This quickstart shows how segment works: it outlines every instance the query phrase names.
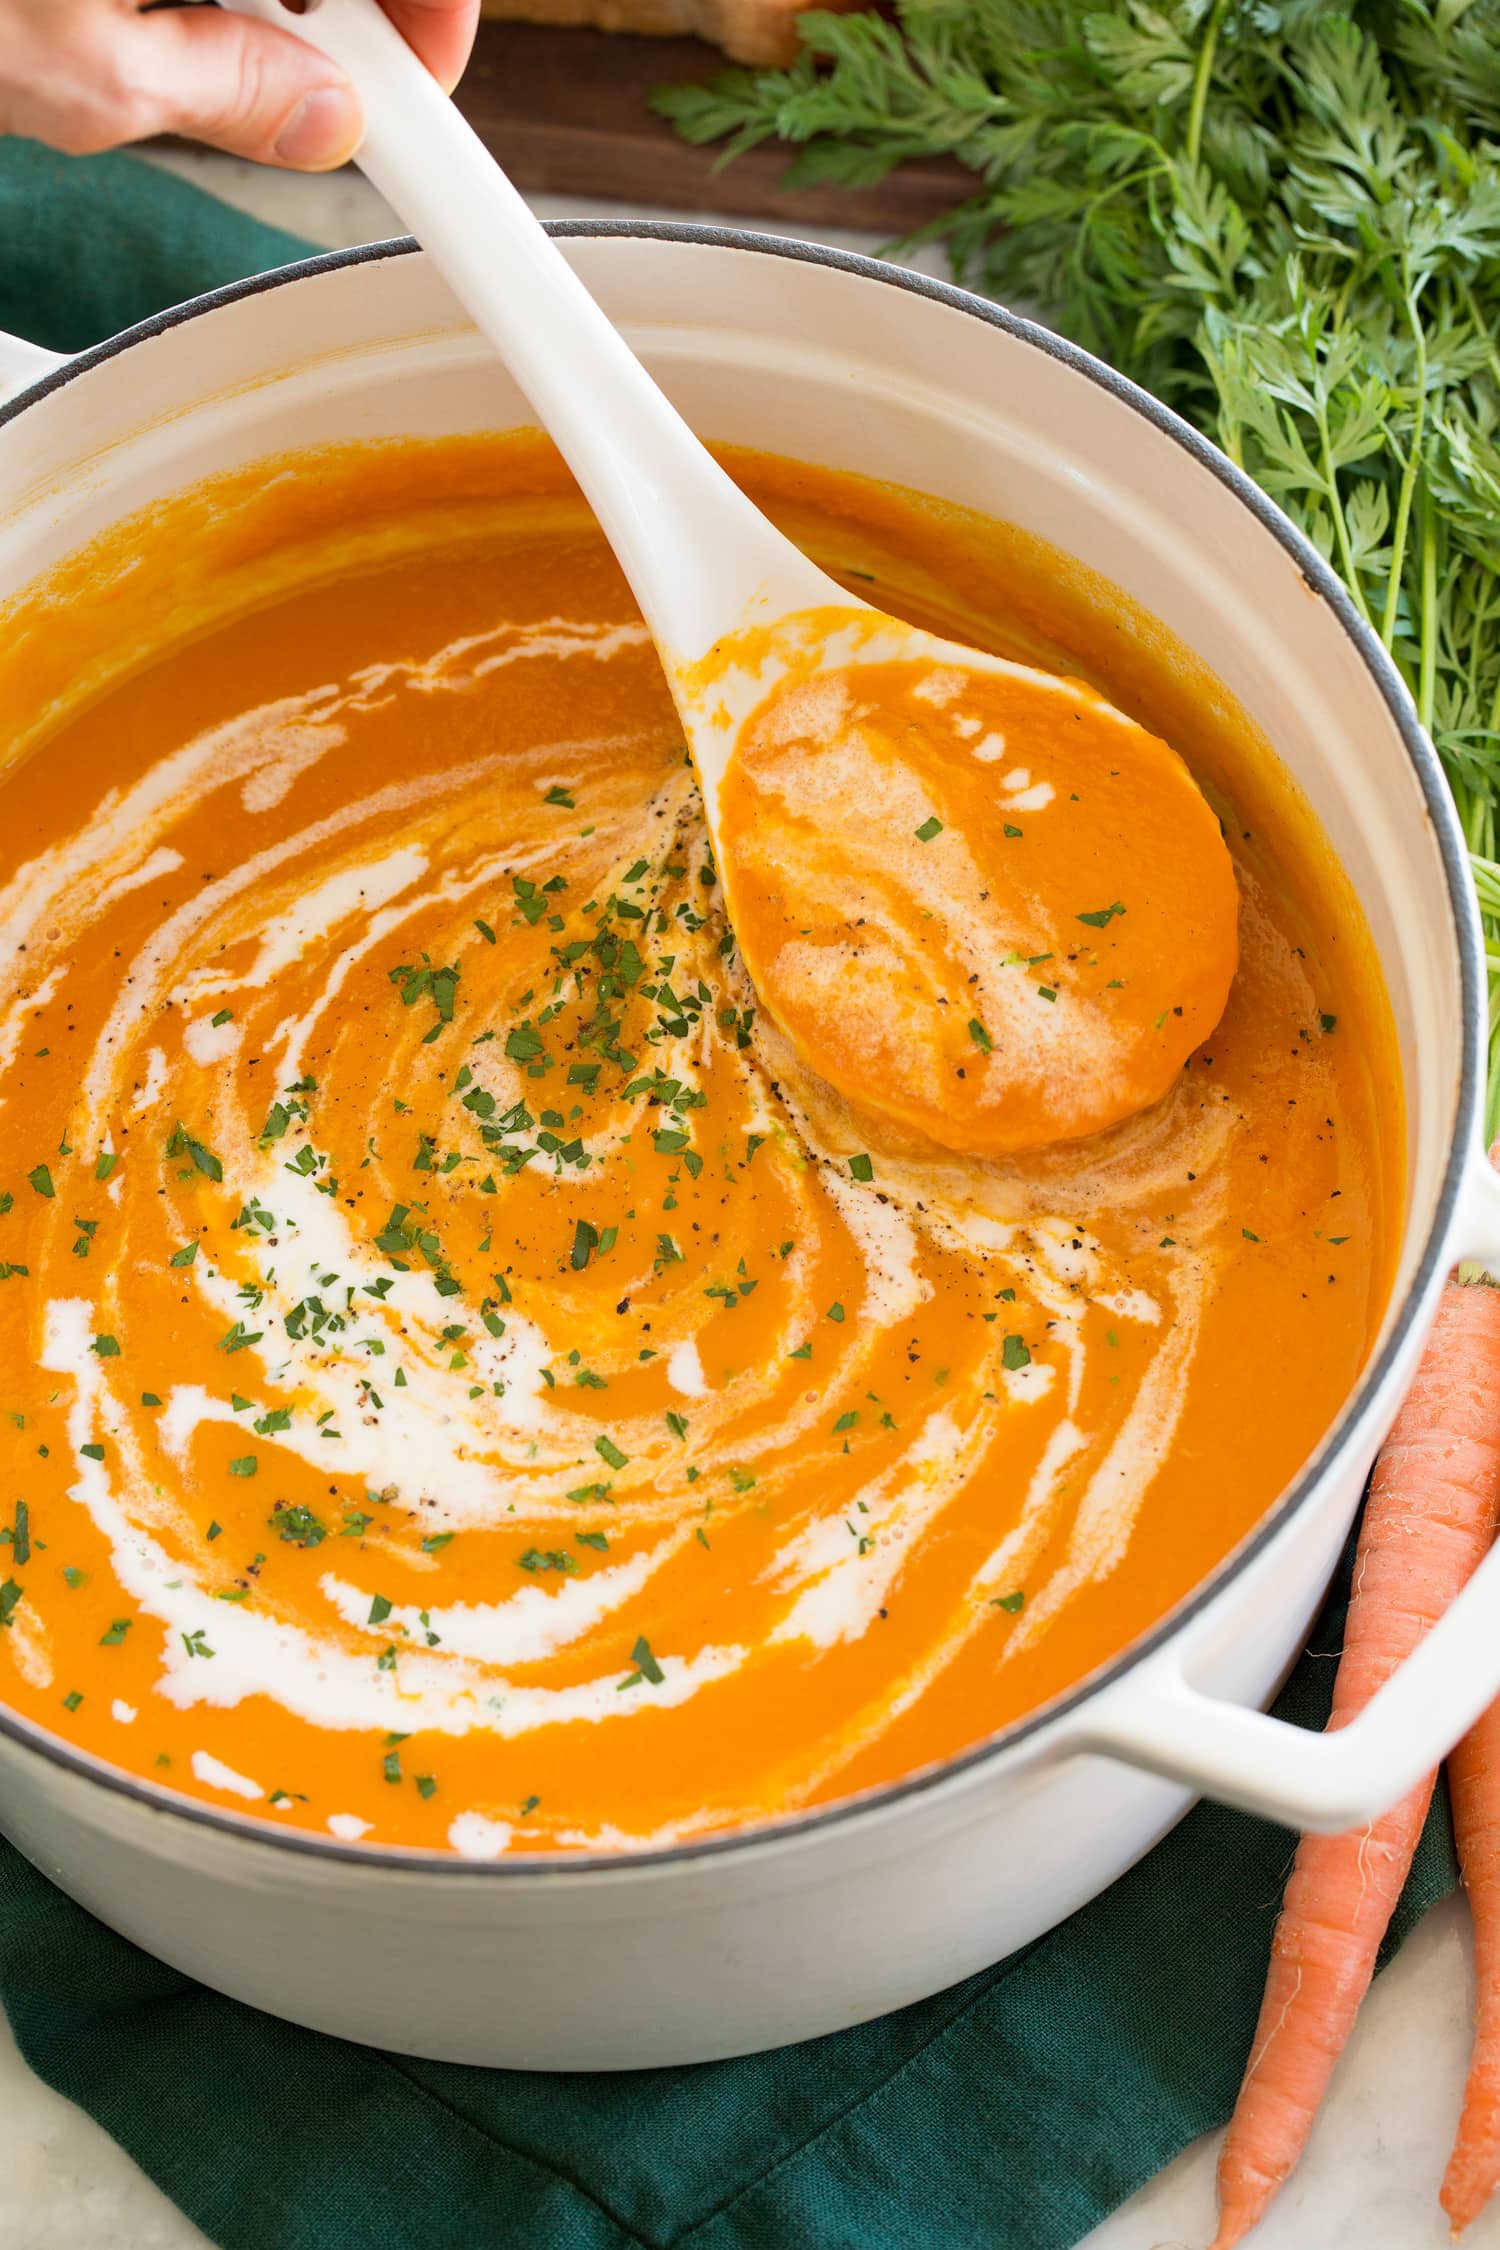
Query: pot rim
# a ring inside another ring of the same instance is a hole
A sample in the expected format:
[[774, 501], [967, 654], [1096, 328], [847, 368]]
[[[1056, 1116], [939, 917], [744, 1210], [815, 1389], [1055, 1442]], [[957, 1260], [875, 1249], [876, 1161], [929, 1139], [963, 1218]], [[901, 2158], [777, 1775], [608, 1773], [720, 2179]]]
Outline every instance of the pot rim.
[[[966, 289], [859, 253], [749, 229], [688, 222], [581, 219], [550, 222], [553, 239], [646, 240], [745, 252], [824, 267], [904, 291], [981, 320], [1092, 382], [1141, 417], [1223, 485], [1277, 542], [1346, 634], [1379, 693], [1420, 785], [1441, 861], [1459, 966], [1461, 1005], [1461, 1060], [1452, 1144], [1421, 1256], [1379, 1350], [1369, 1361], [1319, 1446], [1253, 1530], [1146, 1632], [1061, 1694], [945, 1760], [836, 1801], [701, 1839], [616, 1853], [529, 1853], [480, 1862], [425, 1848], [351, 1845], [190, 1799], [70, 1746], [0, 1703], [0, 1735], [71, 1773], [134, 1801], [152, 1813], [209, 1828], [242, 1843], [346, 1864], [363, 1871], [520, 1880], [597, 1879], [612, 1873], [662, 1871], [683, 1863], [774, 1848], [911, 1802], [1014, 1752], [1109, 1688], [1181, 1633], [1254, 1561], [1317, 1490], [1345, 1448], [1404, 1345], [1418, 1305], [1445, 1256], [1481, 1098], [1481, 1038], [1485, 985], [1480, 937], [1469, 884], [1467, 852], [1441, 765], [1393, 661], [1327, 562], [1275, 503], [1216, 446], [1141, 387], [1066, 338]], [[0, 408], [0, 432], [30, 408], [123, 352], [207, 314], [285, 285], [421, 251], [410, 236], [323, 253], [221, 287], [175, 305], [72, 358]]]

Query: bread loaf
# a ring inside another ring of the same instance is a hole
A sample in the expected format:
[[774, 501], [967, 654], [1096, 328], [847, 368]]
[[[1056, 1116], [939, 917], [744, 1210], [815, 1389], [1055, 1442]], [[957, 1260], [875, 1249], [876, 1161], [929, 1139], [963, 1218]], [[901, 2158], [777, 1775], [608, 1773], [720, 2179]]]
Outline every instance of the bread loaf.
[[[482, 0], [482, 13], [487, 17], [592, 26], [608, 30], [663, 35], [694, 34], [720, 47], [734, 60], [747, 64], [784, 65], [797, 53], [796, 16], [809, 0]], [[862, 0], [817, 0], [821, 6], [856, 8]]]

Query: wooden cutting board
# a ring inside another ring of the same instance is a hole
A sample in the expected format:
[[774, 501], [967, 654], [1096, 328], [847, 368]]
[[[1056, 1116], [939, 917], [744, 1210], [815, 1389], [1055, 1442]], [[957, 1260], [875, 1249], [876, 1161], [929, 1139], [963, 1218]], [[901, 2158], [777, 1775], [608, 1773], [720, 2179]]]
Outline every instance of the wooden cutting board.
[[521, 22], [487, 22], [481, 26], [476, 52], [456, 99], [519, 188], [760, 220], [867, 229], [892, 237], [901, 237], [951, 209], [974, 189], [973, 176], [948, 159], [907, 164], [877, 186], [853, 190], [823, 186], [785, 187], [788, 153], [781, 145], [762, 146], [716, 171], [719, 150], [689, 147], [647, 104], [651, 90], [666, 83], [703, 82], [726, 67], [721, 54], [694, 38], [657, 38]]

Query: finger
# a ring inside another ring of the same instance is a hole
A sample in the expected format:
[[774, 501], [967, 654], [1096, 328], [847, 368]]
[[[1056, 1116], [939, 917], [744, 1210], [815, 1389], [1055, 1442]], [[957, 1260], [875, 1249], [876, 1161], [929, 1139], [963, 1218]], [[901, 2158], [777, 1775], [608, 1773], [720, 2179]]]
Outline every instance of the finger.
[[449, 93], [456, 85], [470, 57], [478, 21], [480, 0], [384, 0], [388, 15], [431, 72]]
[[150, 120], [136, 127], [136, 135], [167, 131], [200, 140], [239, 156], [297, 169], [326, 170], [350, 160], [362, 136], [363, 120], [358, 98], [336, 66], [291, 32], [210, 7], [149, 14], [136, 20], [129, 43], [138, 104]]

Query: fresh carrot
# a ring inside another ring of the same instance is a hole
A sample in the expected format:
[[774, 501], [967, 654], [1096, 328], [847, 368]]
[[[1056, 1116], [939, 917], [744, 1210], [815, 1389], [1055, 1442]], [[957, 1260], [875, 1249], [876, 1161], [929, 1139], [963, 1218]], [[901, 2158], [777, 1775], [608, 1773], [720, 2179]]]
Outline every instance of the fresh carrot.
[[[1500, 1505], [1500, 1289], [1451, 1283], [1443, 1291], [1431, 1339], [1375, 1468], [1359, 1541], [1344, 1645], [1328, 1726], [1347, 1725], [1408, 1656], [1468, 1579], [1491, 1542]], [[1212, 2250], [1232, 2250], [1257, 2223], [1297, 2161], [1374, 1970], [1375, 1958], [1415, 1852], [1436, 1776], [1428, 1776], [1381, 1819], [1340, 1836], [1305, 1836], [1298, 1846], [1273, 1942], [1270, 1970], [1252, 2052], [1218, 2166], [1220, 2225]]]
[[1481, 2212], [1500, 2183], [1500, 1706], [1498, 1702], [1482, 1717], [1448, 1760], [1448, 1774], [1464, 1882], [1470, 1902], [1474, 1934], [1476, 1999], [1474, 2045], [1458, 2131], [1441, 2190], [1441, 2202], [1456, 2238]]

